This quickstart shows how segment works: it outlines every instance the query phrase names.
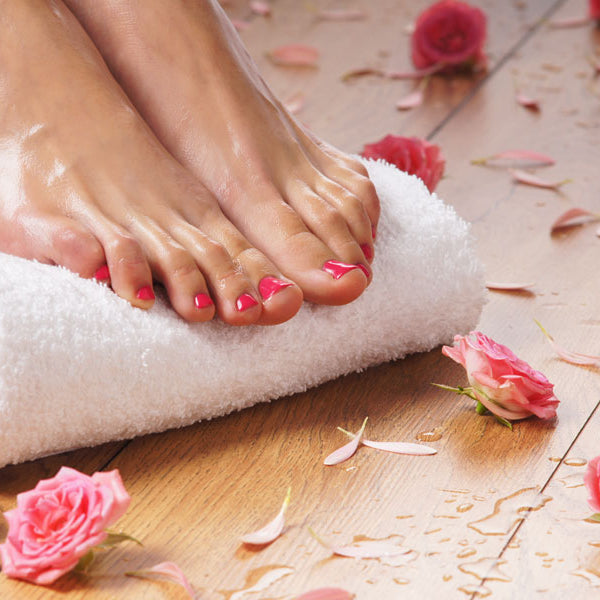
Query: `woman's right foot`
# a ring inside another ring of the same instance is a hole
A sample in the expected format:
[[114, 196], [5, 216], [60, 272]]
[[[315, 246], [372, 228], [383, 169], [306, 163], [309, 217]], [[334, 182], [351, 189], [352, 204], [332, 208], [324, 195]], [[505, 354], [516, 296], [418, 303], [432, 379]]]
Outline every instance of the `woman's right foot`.
[[112, 77], [91, 41], [68, 9], [60, 1], [14, 2], [0, 0], [0, 69], [2, 73], [0, 115], [0, 251], [46, 263], [62, 265], [84, 277], [108, 281], [116, 293], [138, 307], [149, 308], [154, 302], [153, 279], [163, 282], [175, 310], [188, 321], [206, 321], [216, 313], [229, 325], [274, 324], [290, 319], [301, 307], [302, 291], [289, 280], [226, 219], [212, 195], [163, 148]]

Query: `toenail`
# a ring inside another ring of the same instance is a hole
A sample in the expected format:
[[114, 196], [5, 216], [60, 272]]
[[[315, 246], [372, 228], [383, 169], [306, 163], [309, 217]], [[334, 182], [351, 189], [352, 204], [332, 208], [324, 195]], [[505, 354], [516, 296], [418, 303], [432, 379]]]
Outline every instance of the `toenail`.
[[197, 309], [203, 309], [213, 305], [213, 302], [209, 295], [205, 293], [198, 293], [194, 298], [194, 303]]
[[237, 310], [241, 312], [246, 310], [252, 307], [257, 305], [258, 303], [250, 294], [245, 293], [238, 297], [236, 302], [236, 306]]
[[373, 255], [373, 251], [372, 247], [368, 244], [362, 244], [360, 247], [368, 261], [372, 260]]
[[365, 266], [365, 265], [359, 263], [358, 265], [357, 263], [358, 268], [360, 268], [368, 279], [370, 275], [369, 271], [368, 270]]
[[99, 281], [105, 281], [110, 279], [110, 275], [109, 270], [107, 265], [104, 265], [98, 269], [94, 274], [94, 278]]
[[335, 279], [338, 279], [347, 273], [353, 270], [358, 268], [362, 268], [364, 273], [365, 267], [362, 265], [350, 264], [344, 263], [340, 261], [334, 260], [326, 261], [321, 269], [328, 273]]
[[155, 296], [151, 287], [152, 286], [144, 286], [137, 292], [136, 297], [141, 300], [154, 300]]
[[262, 279], [259, 284], [259, 291], [263, 299], [266, 300], [280, 290], [293, 285], [292, 283], [281, 280], [271, 276], [269, 276]]

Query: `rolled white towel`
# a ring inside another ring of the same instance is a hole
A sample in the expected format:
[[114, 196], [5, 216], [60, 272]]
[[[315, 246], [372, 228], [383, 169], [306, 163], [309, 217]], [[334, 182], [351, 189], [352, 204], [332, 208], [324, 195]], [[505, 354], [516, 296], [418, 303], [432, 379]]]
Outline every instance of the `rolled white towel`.
[[448, 206], [429, 193], [420, 180], [382, 162], [365, 161], [382, 204], [372, 283], [362, 296], [347, 306], [334, 307], [305, 304], [292, 321], [272, 327], [232, 327], [217, 321], [192, 325], [180, 319], [160, 294], [155, 306], [148, 312], [133, 308], [104, 285], [80, 278], [66, 270], [0, 254], [0, 466], [63, 451], [187, 425], [308, 388], [350, 372], [450, 342], [455, 333], [464, 333], [476, 326], [485, 298], [482, 267], [475, 255], [468, 225]]

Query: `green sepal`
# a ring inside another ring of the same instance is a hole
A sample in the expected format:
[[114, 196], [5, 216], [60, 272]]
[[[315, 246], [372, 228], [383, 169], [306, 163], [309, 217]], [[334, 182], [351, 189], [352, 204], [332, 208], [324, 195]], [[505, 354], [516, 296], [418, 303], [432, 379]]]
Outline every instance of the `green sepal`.
[[477, 401], [476, 397], [473, 393], [473, 388], [469, 387], [465, 388], [461, 386], [454, 387], [436, 383], [432, 383], [434, 386], [447, 391], [451, 391], [459, 395], [466, 395], [472, 399]]
[[488, 411], [488, 409], [479, 401], [477, 401], [476, 409], [477, 414], [481, 415], [485, 415]]
[[131, 541], [141, 546], [143, 546], [142, 542], [132, 536], [121, 532], [122, 533], [107, 532], [108, 534], [107, 538], [100, 544], [97, 547], [101, 549], [108, 549], [113, 547], [123, 542], [127, 541]]
[[77, 572], [81, 572], [83, 573], [87, 572], [89, 568], [93, 562], [95, 558], [94, 552], [90, 549], [86, 554], [81, 557], [76, 565], [73, 570]]
[[586, 521], [591, 521], [600, 523], [600, 513], [596, 513], [594, 514], [593, 514], [586, 519]]
[[511, 422], [506, 419], [501, 417], [497, 415], [494, 415], [494, 416], [498, 423], [499, 423], [507, 427], [512, 431], [513, 430], [513, 426]]

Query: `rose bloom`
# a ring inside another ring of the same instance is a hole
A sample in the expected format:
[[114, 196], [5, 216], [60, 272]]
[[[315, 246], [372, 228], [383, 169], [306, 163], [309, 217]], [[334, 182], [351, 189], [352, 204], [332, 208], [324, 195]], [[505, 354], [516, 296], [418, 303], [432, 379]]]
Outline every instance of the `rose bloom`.
[[600, 0], [589, 0], [589, 15], [591, 19], [600, 21]]
[[387, 135], [378, 142], [365, 145], [362, 154], [364, 158], [382, 159], [389, 163], [394, 165], [401, 170], [418, 177], [424, 182], [430, 192], [433, 192], [444, 172], [445, 161], [438, 146], [416, 137], [409, 138], [391, 135]]
[[47, 585], [75, 567], [80, 559], [93, 547], [103, 542], [108, 535], [105, 529], [123, 515], [128, 507], [131, 499], [125, 490], [118, 470], [94, 473], [91, 477], [68, 467], [62, 467], [54, 478], [39, 481], [35, 488], [17, 495], [17, 508], [4, 513], [9, 525], [8, 535], [4, 543], [0, 545], [0, 556], [3, 571], [8, 577], [19, 578], [38, 584]]
[[486, 38], [486, 15], [479, 9], [459, 0], [441, 0], [422, 12], [418, 18], [412, 38], [412, 59], [417, 69], [423, 69], [436, 65], [444, 65], [446, 70], [461, 66], [467, 66], [485, 68], [487, 60], [483, 48]]
[[475, 396], [489, 411], [498, 416], [510, 420], [522, 419], [534, 415], [545, 420], [556, 416], [556, 407], [559, 403], [553, 392], [553, 386], [542, 373], [531, 368], [527, 363], [520, 359], [507, 347], [494, 341], [480, 332], [475, 331], [466, 336], [455, 336], [455, 347], [444, 346], [442, 352], [464, 367]]
[[600, 513], [600, 456], [597, 456], [588, 463], [587, 471], [584, 476], [584, 481], [590, 496], [588, 499], [588, 503], [592, 509], [598, 513]]

